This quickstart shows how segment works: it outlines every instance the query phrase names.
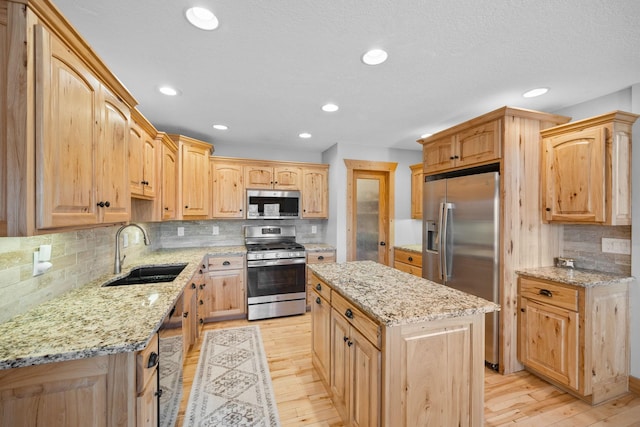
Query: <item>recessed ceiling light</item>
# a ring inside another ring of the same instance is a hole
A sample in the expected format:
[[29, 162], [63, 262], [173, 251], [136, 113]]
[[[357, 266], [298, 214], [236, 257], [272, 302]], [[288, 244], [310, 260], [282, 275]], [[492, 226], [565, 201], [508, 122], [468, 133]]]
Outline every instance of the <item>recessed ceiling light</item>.
[[423, 134], [419, 137], [421, 138], [425, 138], [429, 137], [433, 135], [432, 133], [427, 133]]
[[176, 96], [178, 93], [179, 92], [175, 89], [169, 86], [160, 86], [158, 90], [163, 94], [169, 96]]
[[339, 108], [336, 104], [330, 103], [328, 103], [322, 106], [322, 110], [326, 112], [334, 112], [338, 110]]
[[220, 124], [214, 124], [213, 127], [214, 129], [221, 130], [228, 130], [228, 126]]
[[387, 52], [381, 49], [373, 49], [364, 53], [362, 57], [363, 62], [368, 65], [378, 65], [386, 61], [388, 57]]
[[311, 138], [312, 135], [310, 133], [304, 132], [299, 134], [299, 137], [305, 139]]
[[549, 88], [537, 88], [528, 91], [523, 94], [522, 96], [526, 98], [530, 98], [539, 96], [544, 94], [548, 92]]
[[193, 7], [188, 9], [187, 9], [185, 13], [186, 17], [191, 24], [200, 29], [207, 30], [213, 30], [217, 28], [219, 24], [217, 17], [209, 10], [201, 7]]

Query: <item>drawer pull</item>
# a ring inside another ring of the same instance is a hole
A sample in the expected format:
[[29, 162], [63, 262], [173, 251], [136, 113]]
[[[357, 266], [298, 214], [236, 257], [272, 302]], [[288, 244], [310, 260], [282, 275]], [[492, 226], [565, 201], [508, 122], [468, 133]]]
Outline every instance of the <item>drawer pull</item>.
[[184, 318], [188, 318], [188, 311], [186, 312], [184, 312], [183, 315]]
[[410, 255], [408, 258], [408, 261], [412, 262], [413, 260], [413, 259]]
[[343, 339], [344, 342], [347, 342], [348, 341], [348, 337], [346, 336], [344, 336]]
[[348, 341], [348, 343], [347, 343], [350, 348], [353, 344], [353, 342], [352, 341]]
[[321, 304], [321, 300], [320, 297], [318, 297], [316, 298], [316, 302], [319, 306]]
[[552, 292], [546, 289], [540, 289], [539, 294], [547, 297], [551, 297], [553, 296]]
[[321, 291], [322, 289], [322, 287], [320, 283], [319, 282], [316, 286], [316, 290]]
[[194, 283], [191, 284], [191, 289], [196, 289], [196, 284]]
[[351, 309], [347, 309], [345, 312], [345, 316], [350, 319], [353, 319], [354, 317], [353, 313]]
[[324, 256], [320, 255], [317, 259], [321, 261], [324, 260]]
[[158, 354], [155, 352], [151, 352], [148, 359], [147, 368], [151, 368], [157, 365], [158, 361]]
[[230, 262], [228, 261], [224, 261], [222, 265], [225, 266], [229, 266], [230, 264]]

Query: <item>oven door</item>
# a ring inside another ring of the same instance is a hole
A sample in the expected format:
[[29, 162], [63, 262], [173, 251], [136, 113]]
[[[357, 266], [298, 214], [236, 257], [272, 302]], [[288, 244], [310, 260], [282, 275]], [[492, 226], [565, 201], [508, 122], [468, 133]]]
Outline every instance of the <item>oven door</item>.
[[305, 298], [306, 290], [305, 265], [305, 258], [299, 259], [271, 260], [247, 261], [248, 287], [248, 304], [254, 304], [296, 298]]

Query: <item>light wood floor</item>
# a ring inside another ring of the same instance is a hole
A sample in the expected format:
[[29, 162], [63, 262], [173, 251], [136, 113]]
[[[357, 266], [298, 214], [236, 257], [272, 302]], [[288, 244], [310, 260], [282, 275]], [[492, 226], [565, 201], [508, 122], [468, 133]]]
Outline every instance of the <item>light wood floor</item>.
[[[630, 393], [613, 401], [593, 407], [561, 391], [547, 383], [524, 371], [506, 376], [485, 370], [485, 426], [533, 426], [537, 427], [556, 426], [560, 427], [607, 426], [617, 427], [640, 426], [640, 397]], [[252, 322], [244, 320], [212, 323], [205, 325], [205, 330], [253, 324], [258, 324], [261, 330], [282, 426], [326, 426], [335, 427], [344, 426], [331, 402], [326, 390], [311, 366], [310, 343], [310, 313], [306, 315]], [[199, 345], [187, 354], [184, 372], [184, 390], [177, 425], [181, 427], [199, 355]]]

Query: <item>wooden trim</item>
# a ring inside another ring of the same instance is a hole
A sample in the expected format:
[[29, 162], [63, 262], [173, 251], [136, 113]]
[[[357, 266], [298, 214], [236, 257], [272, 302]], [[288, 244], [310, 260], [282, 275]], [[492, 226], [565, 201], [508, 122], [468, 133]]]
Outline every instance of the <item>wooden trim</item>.
[[327, 164], [308, 162], [282, 161], [276, 160], [266, 160], [220, 156], [212, 156], [211, 160], [215, 162], [219, 162], [230, 163], [228, 162], [246, 164], [267, 166], [271, 167], [280, 166], [302, 167], [303, 168], [308, 167], [329, 169], [329, 164]]
[[387, 212], [388, 216], [387, 245], [387, 262], [392, 264], [391, 250], [393, 246], [394, 238], [395, 200], [395, 171], [397, 167], [397, 162], [387, 162], [365, 161], [348, 159], [344, 159], [347, 170], [347, 227], [346, 231], [347, 235], [347, 246], [346, 255], [348, 261], [355, 260], [355, 238], [353, 238], [355, 230], [354, 188], [353, 183], [354, 175], [354, 171], [365, 171], [386, 172], [387, 176]]
[[629, 391], [636, 394], [636, 395], [640, 395], [640, 378], [635, 377], [633, 376], [629, 376]]
[[640, 115], [622, 111], [613, 111], [608, 113], [569, 123], [559, 125], [551, 128], [545, 129], [540, 131], [540, 135], [544, 138], [549, 134], [553, 134], [555, 136], [561, 133], [579, 131], [585, 128], [588, 128], [600, 125], [605, 125], [614, 122], [626, 123], [627, 124], [632, 125]]
[[142, 129], [149, 134], [151, 138], [156, 139], [158, 134], [158, 130], [154, 126], [136, 107], [131, 110], [131, 120]]

